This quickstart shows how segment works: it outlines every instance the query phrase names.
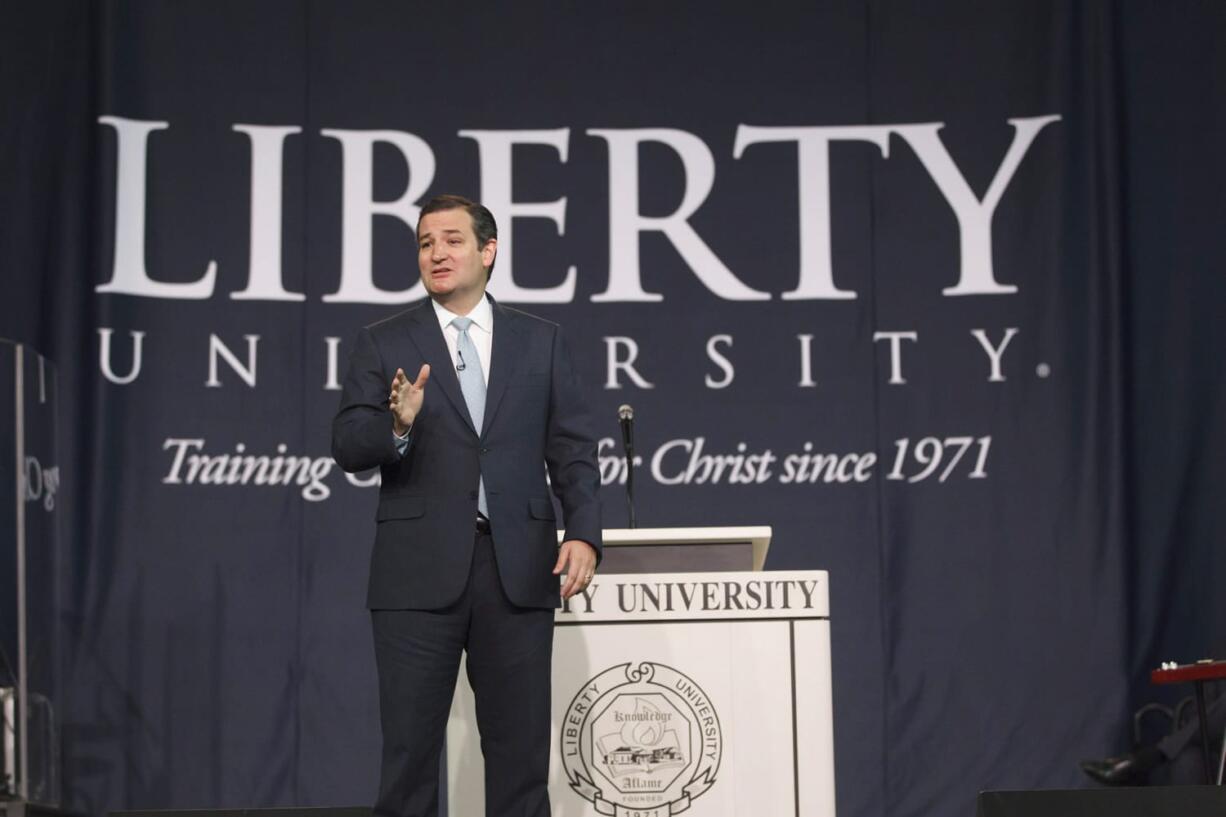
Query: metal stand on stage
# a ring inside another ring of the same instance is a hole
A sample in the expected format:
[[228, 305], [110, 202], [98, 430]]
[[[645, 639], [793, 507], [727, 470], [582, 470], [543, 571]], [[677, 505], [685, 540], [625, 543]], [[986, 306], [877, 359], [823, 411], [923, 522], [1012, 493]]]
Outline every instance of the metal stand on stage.
[[56, 377], [54, 365], [26, 345], [0, 340], [0, 805], [6, 815], [44, 813], [61, 805], [60, 734], [56, 708], [61, 699], [61, 659], [58, 530], [59, 472], [56, 448]]

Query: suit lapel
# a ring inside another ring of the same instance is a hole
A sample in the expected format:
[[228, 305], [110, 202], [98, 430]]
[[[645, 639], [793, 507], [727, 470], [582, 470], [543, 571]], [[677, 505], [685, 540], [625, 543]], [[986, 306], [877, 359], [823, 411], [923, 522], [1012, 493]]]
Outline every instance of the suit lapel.
[[521, 353], [523, 345], [518, 316], [502, 307], [490, 296], [494, 321], [494, 329], [490, 369], [487, 390], [483, 432], [492, 427], [492, 423], [508, 384], [514, 377], [517, 366], [522, 357]]
[[[431, 367], [430, 384], [437, 384], [470, 429], [477, 434], [459, 383], [444, 337], [431, 301], [427, 299], [424, 304], [409, 314], [408, 333], [424, 359]], [[405, 372], [412, 379], [416, 377], [416, 373]], [[487, 408], [487, 426], [489, 412]]]

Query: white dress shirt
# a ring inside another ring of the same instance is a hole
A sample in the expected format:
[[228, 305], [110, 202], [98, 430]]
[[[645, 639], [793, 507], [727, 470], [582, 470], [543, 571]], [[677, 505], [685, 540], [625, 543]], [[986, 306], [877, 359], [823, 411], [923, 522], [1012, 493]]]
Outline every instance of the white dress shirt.
[[[488, 387], [492, 349], [493, 317], [491, 304], [488, 298], [483, 297], [467, 316], [473, 321], [468, 330], [470, 338], [477, 349], [484, 381]], [[441, 326], [453, 366], [458, 362], [457, 350], [459, 330], [451, 324], [452, 320], [460, 316], [450, 311], [436, 301], [431, 300], [432, 305]]]
[[[477, 350], [484, 382], [488, 386], [492, 348], [493, 316], [491, 302], [484, 296], [467, 317], [472, 320], [468, 330], [470, 338]], [[432, 300], [432, 305], [440, 324], [453, 367], [458, 363], [458, 354], [457, 350], [459, 329], [450, 323], [459, 316]], [[402, 436], [392, 435], [397, 449], [402, 457], [407, 450], [411, 434], [411, 428]]]

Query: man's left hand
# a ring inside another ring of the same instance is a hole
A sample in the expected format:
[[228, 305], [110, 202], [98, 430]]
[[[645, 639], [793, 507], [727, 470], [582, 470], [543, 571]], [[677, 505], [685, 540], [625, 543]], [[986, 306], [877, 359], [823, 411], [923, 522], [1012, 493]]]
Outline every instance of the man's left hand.
[[596, 551], [590, 544], [581, 540], [567, 540], [561, 544], [558, 560], [553, 571], [554, 575], [566, 574], [567, 578], [561, 589], [562, 598], [567, 599], [586, 588], [593, 579], [596, 563]]

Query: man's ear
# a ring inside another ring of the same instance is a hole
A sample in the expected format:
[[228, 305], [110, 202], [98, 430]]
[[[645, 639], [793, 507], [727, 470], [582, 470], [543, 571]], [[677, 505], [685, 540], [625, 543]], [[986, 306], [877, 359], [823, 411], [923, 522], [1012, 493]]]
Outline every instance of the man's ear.
[[493, 265], [496, 254], [497, 248], [497, 239], [491, 238], [485, 245], [482, 250], [482, 263], [487, 269]]

